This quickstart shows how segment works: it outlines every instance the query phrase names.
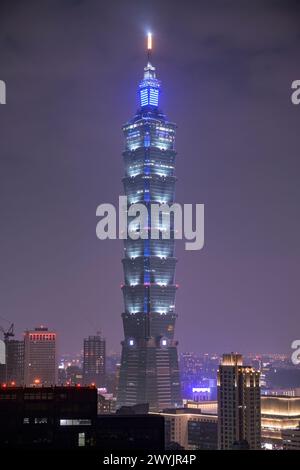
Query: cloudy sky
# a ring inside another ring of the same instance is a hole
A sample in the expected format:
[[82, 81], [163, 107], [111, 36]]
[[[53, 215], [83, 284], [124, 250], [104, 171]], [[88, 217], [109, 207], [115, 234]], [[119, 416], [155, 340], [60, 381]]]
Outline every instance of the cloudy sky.
[[103, 202], [116, 203], [122, 191], [123, 164], [121, 155], [124, 145], [121, 127], [136, 111], [136, 91], [145, 63], [145, 32], [150, 28], [154, 35], [154, 62], [163, 85], [162, 106], [169, 119], [177, 123], [177, 201], [183, 203], [205, 203], [205, 248], [197, 252], [185, 251], [183, 241], [177, 244], [178, 263], [176, 277], [180, 287], [177, 296], [178, 319], [176, 333], [182, 351], [290, 351], [291, 341], [300, 338], [299, 303], [300, 226], [299, 143], [300, 106], [291, 105], [291, 82], [300, 78], [299, 58], [300, 40], [300, 5], [297, 0], [244, 1], [114, 0], [110, 2], [91, 0], [1, 1], [0, 5], [0, 78], [7, 84], [7, 104], [0, 107], [0, 315], [14, 322], [18, 336], [26, 329], [43, 323], [59, 331], [61, 352], [80, 351], [83, 337], [102, 329], [110, 349], [119, 350], [122, 337], [122, 243], [118, 241], [98, 241], [95, 234], [97, 206]]

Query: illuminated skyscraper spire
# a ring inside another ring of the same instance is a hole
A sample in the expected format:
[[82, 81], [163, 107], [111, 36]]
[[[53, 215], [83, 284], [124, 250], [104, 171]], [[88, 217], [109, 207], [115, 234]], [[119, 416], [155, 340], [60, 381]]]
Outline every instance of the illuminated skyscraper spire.
[[156, 79], [155, 67], [151, 65], [152, 45], [152, 33], [148, 33], [147, 40], [147, 64], [144, 70], [144, 77], [141, 81], [139, 85], [139, 89], [140, 103], [141, 108], [157, 108], [159, 104], [160, 81]]
[[[160, 239], [151, 239], [151, 225], [156, 223], [148, 218], [148, 238], [133, 240], [129, 238], [124, 241], [124, 257], [122, 261], [125, 279], [122, 288], [124, 300], [123, 324], [124, 330], [118, 397], [118, 406], [149, 403], [151, 411], [157, 411], [169, 407], [179, 406], [181, 402], [179, 373], [177, 351], [177, 343], [174, 339], [174, 333], [176, 316], [175, 309], [175, 296], [177, 288], [175, 281], [174, 230], [169, 239], [163, 239], [162, 234], [165, 228], [160, 224]], [[129, 208], [133, 203], [142, 203], [147, 206], [149, 214], [151, 203], [165, 203], [172, 205], [175, 195], [175, 133], [176, 125], [168, 120], [159, 108], [160, 81], [156, 78], [155, 69], [151, 64], [152, 34], [147, 35], [147, 64], [144, 70], [144, 77], [139, 84], [139, 108], [135, 116], [123, 126], [125, 141], [125, 149], [123, 153], [125, 172], [123, 182]]]
[[150, 32], [148, 32], [147, 37], [147, 51], [148, 63], [150, 63], [152, 50], [152, 33]]

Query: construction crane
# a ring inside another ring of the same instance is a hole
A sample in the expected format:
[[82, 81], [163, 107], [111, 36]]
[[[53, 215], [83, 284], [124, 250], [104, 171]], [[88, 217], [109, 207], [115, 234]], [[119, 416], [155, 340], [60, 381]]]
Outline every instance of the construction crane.
[[[9, 328], [7, 330], [5, 329], [0, 324], [0, 331], [2, 332], [5, 344], [8, 340], [9, 342], [9, 338], [14, 337], [14, 323], [11, 323]], [[10, 323], [9, 321], [2, 317], [0, 317], [0, 320], [3, 320], [9, 323]]]
[[14, 337], [14, 324], [12, 323], [9, 328], [10, 329], [6, 330], [1, 326], [0, 325], [0, 330], [3, 334], [5, 344], [8, 341], [10, 337]]

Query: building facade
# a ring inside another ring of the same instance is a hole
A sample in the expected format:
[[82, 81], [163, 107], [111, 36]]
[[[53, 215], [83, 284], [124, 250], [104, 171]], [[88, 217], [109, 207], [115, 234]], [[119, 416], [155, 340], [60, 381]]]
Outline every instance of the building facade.
[[24, 340], [16, 340], [12, 339], [5, 342], [6, 348], [6, 383], [13, 383], [16, 385], [24, 385]]
[[35, 386], [39, 385], [50, 386], [57, 384], [57, 371], [56, 348], [56, 334], [54, 331], [50, 331], [45, 327], [39, 327], [32, 330], [28, 330], [25, 332], [24, 343], [24, 382], [26, 386]]
[[96, 437], [97, 403], [97, 391], [95, 387], [48, 387], [7, 387], [0, 389], [0, 447], [30, 449], [37, 448], [54, 448], [63, 449], [94, 446]]
[[130, 414], [105, 414], [98, 416], [97, 423], [97, 450], [111, 451], [130, 450], [133, 452], [139, 451], [156, 452], [163, 451], [165, 443], [164, 428], [164, 420], [162, 416], [147, 414]]
[[83, 380], [84, 384], [89, 384], [94, 383], [98, 387], [105, 387], [106, 365], [106, 342], [104, 338], [99, 334], [95, 336], [90, 336], [84, 340], [83, 363]]
[[[149, 403], [150, 411], [157, 411], [167, 407], [180, 405], [181, 399], [177, 346], [174, 336], [176, 315], [175, 310], [175, 296], [177, 288], [174, 277], [176, 261], [174, 254], [174, 224], [170, 224], [170, 238], [162, 238], [166, 228], [161, 218], [151, 219], [150, 208], [153, 203], [173, 205], [175, 193], [175, 133], [176, 125], [168, 121], [159, 106], [160, 84], [150, 60], [150, 46], [148, 43], [148, 62], [144, 70], [144, 77], [139, 85], [139, 108], [136, 115], [123, 128], [126, 146], [123, 154], [125, 167], [124, 188], [127, 199], [127, 211], [135, 203], [142, 203], [148, 210], [148, 220], [143, 229], [144, 237], [136, 239], [134, 233], [141, 228], [134, 225], [133, 217], [128, 216], [130, 236], [124, 240], [124, 253], [123, 264], [125, 281], [122, 287], [124, 302], [123, 324], [124, 332], [118, 393], [118, 406], [129, 406], [141, 403]], [[157, 229], [157, 240], [150, 237], [151, 229]]]
[[247, 442], [250, 449], [261, 449], [261, 417], [260, 394], [260, 385], [259, 383], [260, 373], [252, 367], [243, 366], [243, 360], [241, 355], [232, 353], [223, 355], [223, 359], [218, 371], [218, 445], [219, 449], [230, 449], [237, 444]]
[[282, 434], [283, 440], [283, 450], [300, 450], [300, 427], [296, 428], [298, 429], [287, 429], [283, 431], [283, 436]]
[[165, 419], [165, 439], [166, 449], [178, 448], [188, 450], [216, 450], [218, 445], [217, 432], [217, 414], [206, 413], [205, 408], [203, 410], [197, 409], [178, 408], [176, 409], [167, 409], [160, 413]]
[[277, 396], [273, 395], [271, 396], [261, 396], [261, 414], [262, 436], [262, 446], [267, 449], [282, 449], [284, 445], [284, 433], [295, 430], [300, 426], [300, 396]]

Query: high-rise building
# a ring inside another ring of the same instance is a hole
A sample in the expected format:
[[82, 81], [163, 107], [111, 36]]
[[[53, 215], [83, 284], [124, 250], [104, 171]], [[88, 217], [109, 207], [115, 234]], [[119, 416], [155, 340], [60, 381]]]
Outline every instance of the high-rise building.
[[245, 441], [249, 444], [250, 449], [261, 449], [261, 420], [259, 372], [252, 367], [244, 366], [242, 356], [238, 354], [223, 354], [223, 359], [218, 371], [218, 443], [219, 449], [230, 449], [237, 446]]
[[104, 338], [99, 334], [95, 336], [90, 336], [84, 340], [83, 363], [83, 380], [84, 384], [89, 384], [94, 383], [98, 387], [102, 387], [105, 385], [106, 361], [106, 342]]
[[6, 350], [6, 383], [13, 383], [17, 385], [21, 385], [24, 384], [24, 340], [16, 340], [12, 339], [5, 342]]
[[[118, 397], [118, 406], [148, 403], [151, 411], [157, 411], [170, 406], [178, 406], [181, 402], [180, 382], [177, 349], [177, 343], [174, 339], [174, 332], [176, 315], [175, 310], [175, 297], [177, 286], [174, 279], [176, 260], [174, 256], [174, 223], [171, 227], [169, 240], [162, 237], [165, 228], [160, 220], [152, 220], [149, 214], [152, 203], [165, 203], [170, 205], [174, 202], [175, 180], [175, 135], [176, 125], [168, 121], [159, 106], [161, 82], [156, 78], [156, 70], [151, 61], [152, 38], [148, 35], [148, 59], [138, 91], [139, 107], [135, 116], [123, 126], [126, 147], [123, 153], [125, 167], [124, 188], [127, 199], [127, 210], [133, 203], [141, 203], [148, 208], [148, 221], [144, 230], [148, 237], [136, 239], [129, 237], [124, 240], [124, 253], [123, 264], [125, 281], [122, 287], [124, 302], [123, 324], [125, 337], [122, 343], [122, 351]], [[150, 239], [151, 228], [158, 229], [158, 239]], [[133, 217], [128, 217], [128, 222], [132, 222]]]
[[39, 327], [32, 330], [28, 330], [25, 332], [24, 343], [24, 381], [26, 386], [42, 385], [47, 386], [55, 385], [57, 382], [57, 372], [56, 349], [56, 334], [54, 331], [50, 331], [45, 327]]

